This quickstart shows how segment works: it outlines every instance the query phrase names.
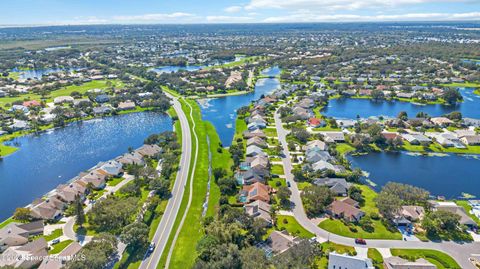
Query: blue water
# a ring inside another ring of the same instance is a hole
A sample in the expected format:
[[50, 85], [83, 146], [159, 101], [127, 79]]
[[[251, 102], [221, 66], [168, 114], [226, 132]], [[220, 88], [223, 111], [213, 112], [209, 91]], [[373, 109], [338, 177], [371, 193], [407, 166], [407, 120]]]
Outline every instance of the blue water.
[[480, 60], [463, 59], [462, 61], [465, 63], [475, 63], [476, 65], [480, 65]]
[[0, 221], [8, 217], [14, 212], [15, 208], [24, 206], [53, 189], [59, 184], [66, 182], [80, 173], [94, 166], [99, 162], [112, 159], [128, 151], [129, 147], [137, 148], [142, 145], [145, 138], [154, 133], [158, 133], [172, 129], [172, 123], [171, 118], [164, 114], [146, 112], [129, 114], [82, 122], [73, 123], [63, 128], [52, 130], [37, 136], [30, 135], [16, 139], [9, 144], [17, 144], [20, 149], [0, 162]]
[[448, 198], [456, 198], [461, 196], [462, 192], [468, 193], [476, 196], [480, 199], [480, 155], [460, 155], [450, 154], [442, 157], [438, 156], [419, 156], [405, 152], [399, 153], [371, 153], [367, 155], [357, 156], [349, 156], [348, 158], [351, 162], [353, 167], [357, 167], [369, 173], [369, 179], [376, 183], [375, 190], [380, 190], [383, 185], [390, 181], [404, 183], [424, 188], [434, 195], [442, 195]]
[[168, 73], [175, 73], [181, 70], [190, 71], [196, 71], [205, 68], [205, 66], [194, 65], [191, 65], [187, 66], [164, 66], [152, 69], [152, 71], [159, 73], [157, 74]]
[[[229, 96], [211, 99], [205, 104], [201, 105], [202, 116], [204, 120], [210, 121], [215, 127], [222, 143], [225, 146], [230, 146], [235, 132], [235, 120], [237, 116], [236, 111], [241, 107], [249, 105], [252, 101], [256, 101], [263, 95], [267, 95], [280, 87], [280, 81], [275, 78], [266, 78], [264, 79], [259, 79], [256, 84], [254, 92], [243, 95]], [[269, 76], [274, 76], [280, 74], [280, 69], [276, 67], [270, 69], [274, 71], [269, 71]]]
[[59, 68], [37, 69], [29, 70], [21, 70], [14, 68], [16, 69], [12, 69], [12, 72], [19, 72], [19, 78], [22, 79], [40, 79], [43, 77], [41, 76], [46, 76], [50, 74], [65, 71], [77, 71], [83, 69], [81, 68], [69, 68], [65, 69]]
[[274, 76], [280, 75], [281, 71], [281, 70], [278, 66], [274, 66], [261, 71], [261, 75], [269, 76], [273, 77]]
[[476, 118], [480, 118], [480, 96], [473, 93], [474, 89], [472, 88], [460, 88], [460, 91], [464, 98], [463, 102], [455, 106], [437, 105], [418, 105], [407, 102], [393, 101], [375, 101], [367, 99], [359, 99], [343, 98], [330, 100], [328, 106], [321, 112], [327, 116], [339, 118], [344, 118], [355, 119], [358, 115], [362, 118], [366, 118], [372, 116], [383, 116], [396, 117], [400, 111], [406, 111], [409, 117], [415, 117], [417, 113], [421, 111], [425, 112], [431, 116], [438, 116], [455, 111], [460, 111], [464, 117]]

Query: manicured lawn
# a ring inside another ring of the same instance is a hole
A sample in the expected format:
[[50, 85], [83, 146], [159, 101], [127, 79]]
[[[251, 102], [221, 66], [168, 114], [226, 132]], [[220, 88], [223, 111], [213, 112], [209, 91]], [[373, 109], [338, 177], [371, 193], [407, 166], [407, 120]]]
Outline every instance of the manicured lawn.
[[60, 253], [63, 250], [74, 241], [72, 240], [65, 240], [53, 246], [52, 249], [47, 252], [51, 255]]
[[462, 87], [469, 88], [480, 88], [480, 83], [470, 82], [466, 82], [464, 83], [460, 83], [442, 84], [441, 86], [449, 87], [453, 87], [464, 88]]
[[16, 222], [13, 218], [14, 217], [11, 217], [9, 218], [4, 221], [0, 223], [0, 229], [8, 225], [9, 223]]
[[116, 186], [125, 179], [121, 177], [119, 178], [113, 178], [107, 182], [107, 185], [112, 187]]
[[273, 188], [278, 188], [277, 181], [278, 183], [279, 181], [281, 186], [286, 186], [286, 180], [282, 178], [273, 178], [268, 181], [268, 185]]
[[297, 186], [299, 189], [300, 190], [302, 190], [307, 187], [312, 185], [311, 183], [307, 182], [299, 182], [298, 181]]
[[408, 258], [410, 260], [421, 258], [423, 258], [429, 261], [437, 266], [437, 268], [442, 269], [452, 268], [459, 269], [461, 268], [453, 258], [446, 254], [442, 252], [434, 250], [416, 249], [391, 249], [392, 256], [399, 256], [404, 258]]
[[52, 233], [48, 235], [45, 235], [43, 236], [47, 242], [57, 238], [63, 235], [63, 233], [62, 229], [57, 229], [53, 231], [52, 232]]
[[293, 216], [289, 216], [277, 215], [277, 220], [276, 225], [279, 231], [280, 230], [286, 230], [292, 235], [301, 237], [306, 238], [311, 238], [315, 235], [314, 234], [308, 231], [301, 226], [296, 220]]
[[5, 145], [1, 143], [0, 144], [0, 157], [4, 157], [9, 155], [13, 153], [18, 150], [18, 148], [10, 146]]
[[275, 128], [267, 128], [263, 129], [263, 130], [266, 136], [271, 137], [277, 137], [277, 132]]
[[446, 148], [438, 144], [431, 144], [427, 149], [427, 151], [423, 146], [417, 145], [413, 145], [407, 142], [405, 142], [402, 148], [403, 150], [415, 152], [428, 152], [447, 153], [468, 154], [480, 154], [480, 146], [469, 146], [465, 149], [459, 149], [454, 147], [450, 147]]
[[280, 175], [284, 175], [284, 170], [283, 165], [277, 164], [275, 164], [271, 166], [271, 173], [273, 174]]
[[[374, 228], [374, 231], [370, 233], [371, 232], [364, 231], [361, 227], [357, 225], [351, 224], [357, 231], [356, 232], [349, 230], [351, 229], [341, 221], [336, 219], [326, 219], [319, 224], [319, 227], [328, 231], [332, 233], [344, 236], [353, 238], [360, 237], [367, 239], [402, 239], [402, 235], [398, 232], [393, 232], [389, 231], [385, 225], [379, 220], [372, 220]], [[377, 195], [377, 193], [366, 185], [357, 184], [356, 186], [362, 190], [362, 194], [365, 200], [364, 204], [361, 208], [367, 215], [373, 213], [378, 213], [374, 200]]]
[[383, 263], [384, 261], [382, 256], [378, 250], [373, 248], [369, 248], [368, 251], [367, 255], [372, 261], [372, 262], [376, 269], [383, 269]]
[[[194, 157], [192, 156], [191, 169], [195, 169], [195, 175], [193, 185], [193, 191], [192, 202], [183, 226], [177, 240], [172, 253], [170, 266], [173, 268], [191, 268], [195, 262], [196, 256], [196, 244], [203, 237], [202, 224], [202, 205], [205, 200], [205, 196], [207, 191], [208, 173], [209, 162], [208, 157], [209, 148], [207, 142], [207, 134], [213, 134], [212, 129], [209, 133], [208, 129], [214, 127], [208, 127], [208, 123], [201, 119], [201, 114], [200, 109], [195, 101], [191, 100], [182, 101], [182, 105], [191, 126], [194, 126], [189, 116], [190, 108], [183, 102], [189, 102], [193, 109], [193, 119], [196, 125], [195, 131], [198, 137], [198, 157], [196, 167], [193, 167]], [[162, 268], [166, 262], [166, 258], [171, 247], [171, 243], [181, 220], [184, 211], [188, 202], [189, 187], [183, 197], [181, 209], [176, 219], [173, 231], [170, 236], [168, 246], [165, 250], [157, 267]], [[212, 183], [211, 196], [207, 213], [209, 215], [213, 215], [215, 211], [215, 207], [218, 203], [219, 191]], [[219, 138], [211, 137], [211, 146], [216, 150], [218, 146]], [[221, 162], [214, 161], [214, 165], [224, 165], [228, 162], [224, 158]], [[192, 132], [193, 146], [195, 146], [195, 139]], [[196, 152], [192, 146], [192, 155]], [[212, 159], [215, 160], [214, 154], [212, 151]], [[186, 185], [189, 186], [189, 181]]]
[[351, 152], [355, 151], [355, 148], [352, 146], [346, 143], [340, 143], [342, 144], [337, 144], [336, 147], [337, 152], [342, 156], [343, 156]]
[[356, 252], [354, 248], [349, 246], [342, 245], [333, 243], [334, 242], [326, 242], [321, 244], [323, 254], [324, 252], [325, 254], [315, 263], [317, 264], [317, 268], [322, 269], [327, 269], [328, 267], [328, 253], [333, 252], [335, 252], [341, 254], [347, 254], [352, 256], [356, 255]]

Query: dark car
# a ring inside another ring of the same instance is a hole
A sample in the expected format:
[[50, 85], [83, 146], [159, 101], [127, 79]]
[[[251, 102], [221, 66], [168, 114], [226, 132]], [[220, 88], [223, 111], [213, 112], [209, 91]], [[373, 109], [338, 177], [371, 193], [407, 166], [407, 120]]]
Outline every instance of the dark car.
[[364, 239], [360, 238], [356, 238], [355, 241], [356, 244], [365, 245], [366, 245], [366, 241]]
[[152, 253], [154, 251], [155, 247], [155, 243], [151, 243], [149, 246], [148, 251], [148, 253]]
[[287, 182], [287, 185], [290, 189], [291, 185], [290, 182]]

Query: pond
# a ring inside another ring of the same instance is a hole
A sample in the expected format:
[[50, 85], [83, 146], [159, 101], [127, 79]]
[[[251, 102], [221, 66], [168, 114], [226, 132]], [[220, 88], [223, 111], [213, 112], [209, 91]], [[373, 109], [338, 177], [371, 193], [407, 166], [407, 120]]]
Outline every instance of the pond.
[[59, 68], [35, 69], [23, 70], [21, 70], [16, 68], [11, 70], [13, 71], [11, 72], [19, 72], [19, 78], [24, 80], [31, 79], [41, 79], [43, 75], [44, 76], [54, 73], [68, 71], [66, 72], [78, 71], [82, 69], [83, 68], [65, 68], [67, 69]]
[[170, 117], [165, 114], [150, 112], [143, 112], [109, 117], [82, 122], [73, 123], [63, 128], [48, 131], [36, 136], [32, 135], [18, 138], [11, 142], [21, 149], [6, 158], [0, 164], [0, 221], [8, 217], [14, 212], [15, 208], [25, 206], [54, 188], [59, 184], [67, 182], [81, 172], [87, 170], [100, 162], [112, 159], [128, 151], [129, 147], [137, 148], [141, 146], [145, 138], [152, 134], [172, 130], [173, 126]]
[[328, 105], [322, 112], [324, 115], [337, 118], [355, 119], [358, 115], [362, 118], [367, 118], [373, 116], [381, 116], [396, 117], [400, 111], [406, 111], [409, 117], [415, 117], [418, 112], [425, 112], [431, 116], [440, 116], [455, 111], [460, 111], [464, 117], [476, 118], [480, 118], [480, 96], [473, 93], [474, 88], [460, 88], [460, 91], [465, 101], [455, 106], [438, 105], [420, 105], [407, 102], [395, 101], [375, 101], [368, 99], [361, 99], [343, 98], [330, 100]]
[[156, 68], [150, 69], [153, 71], [159, 74], [168, 73], [175, 73], [181, 70], [184, 71], [196, 71], [205, 68], [205, 66], [195, 65], [190, 65], [186, 66], [164, 66]]
[[462, 193], [468, 193], [480, 197], [480, 155], [467, 155], [441, 154], [433, 156], [426, 156], [407, 152], [391, 153], [381, 153], [371, 153], [367, 155], [355, 156], [349, 156], [348, 158], [351, 162], [353, 167], [357, 167], [370, 174], [368, 178], [376, 184], [375, 189], [380, 190], [383, 185], [390, 181], [408, 184], [420, 187], [429, 191], [433, 195], [441, 195], [447, 198], [456, 198], [462, 196]]
[[[276, 78], [265, 78], [257, 80], [255, 87], [255, 91], [244, 95], [229, 96], [204, 100], [200, 100], [200, 103], [203, 119], [211, 122], [215, 127], [222, 143], [225, 146], [230, 146], [235, 132], [235, 121], [237, 116], [236, 111], [240, 108], [248, 105], [253, 101], [260, 99], [262, 95], [267, 95], [280, 87], [280, 81]], [[279, 74], [280, 70], [277, 66], [268, 70], [269, 76], [275, 76]]]

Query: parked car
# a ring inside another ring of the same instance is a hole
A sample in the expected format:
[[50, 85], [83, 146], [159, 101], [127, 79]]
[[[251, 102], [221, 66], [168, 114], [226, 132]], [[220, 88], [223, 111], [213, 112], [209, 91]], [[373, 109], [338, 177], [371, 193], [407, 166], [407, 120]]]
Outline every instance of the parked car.
[[290, 189], [291, 185], [290, 182], [287, 182], [287, 185]]
[[364, 239], [360, 238], [356, 238], [355, 241], [356, 244], [365, 245], [366, 245], [366, 241]]
[[60, 243], [60, 239], [57, 238], [57, 239], [52, 240], [51, 245], [54, 245]]

